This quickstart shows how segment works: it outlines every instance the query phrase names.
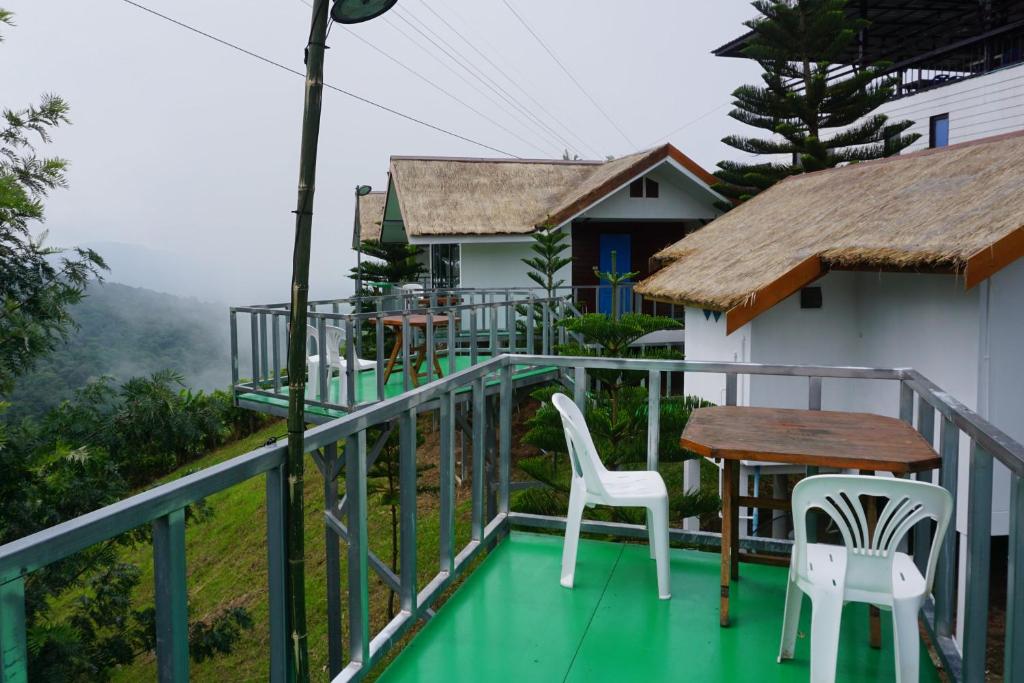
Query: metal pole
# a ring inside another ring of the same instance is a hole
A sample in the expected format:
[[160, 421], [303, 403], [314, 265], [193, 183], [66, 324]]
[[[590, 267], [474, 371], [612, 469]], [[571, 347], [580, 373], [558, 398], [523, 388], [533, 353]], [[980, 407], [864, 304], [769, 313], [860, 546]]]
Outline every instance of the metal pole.
[[304, 537], [304, 408], [306, 355], [305, 351], [310, 250], [317, 153], [322, 101], [324, 52], [329, 17], [327, 0], [316, 0], [312, 11], [309, 41], [306, 47], [306, 82], [295, 225], [288, 359], [289, 403], [288, 418], [288, 449], [286, 463], [288, 481], [286, 514], [288, 571], [286, 580], [289, 626], [293, 656], [289, 662], [294, 668], [294, 680], [304, 682], [309, 680], [307, 630], [305, 604]]

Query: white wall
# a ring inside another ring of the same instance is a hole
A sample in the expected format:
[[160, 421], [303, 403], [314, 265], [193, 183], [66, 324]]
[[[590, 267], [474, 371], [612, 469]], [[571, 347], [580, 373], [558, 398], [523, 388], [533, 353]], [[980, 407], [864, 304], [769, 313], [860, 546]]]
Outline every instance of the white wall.
[[891, 101], [878, 108], [877, 112], [885, 114], [894, 120], [912, 120], [915, 124], [908, 132], [921, 133], [921, 138], [906, 151], [928, 148], [929, 140], [929, 121], [931, 116], [949, 113], [949, 143], [953, 144], [1024, 129], [1024, 65], [1016, 65], [987, 74]]
[[[505, 242], [489, 241], [485, 242], [462, 243], [460, 247], [461, 268], [460, 277], [460, 287], [495, 288], [537, 286], [527, 275], [529, 269], [521, 260], [535, 255], [531, 249], [531, 242]], [[564, 279], [566, 285], [571, 284], [571, 264], [558, 271], [557, 279]], [[571, 236], [563, 242], [571, 248]]]
[[599, 204], [582, 213], [582, 217], [622, 220], [640, 220], [663, 219], [669, 220], [710, 219], [719, 214], [706, 190], [700, 189], [690, 180], [674, 168], [662, 165], [645, 175], [659, 183], [659, 198], [633, 198], [629, 196], [629, 187], [625, 187], [612, 194]]
[[[722, 362], [745, 362], [749, 360], [751, 325], [745, 325], [731, 335], [726, 335], [725, 314], [720, 314], [718, 321], [713, 314], [707, 317], [701, 309], [687, 306], [685, 310], [685, 328], [686, 340], [685, 352], [687, 360]], [[725, 376], [717, 373], [699, 373], [689, 372], [684, 375], [684, 393], [697, 396], [717, 404], [725, 404]], [[749, 389], [748, 383], [745, 379], [737, 385], [738, 403], [745, 404]]]

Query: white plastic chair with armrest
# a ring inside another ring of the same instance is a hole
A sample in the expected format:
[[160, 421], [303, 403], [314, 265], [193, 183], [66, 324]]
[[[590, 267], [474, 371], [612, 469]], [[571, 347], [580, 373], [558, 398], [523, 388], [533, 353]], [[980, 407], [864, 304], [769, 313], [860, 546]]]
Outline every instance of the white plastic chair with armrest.
[[659, 473], [652, 471], [632, 471], [618, 472], [608, 471], [601, 462], [582, 413], [573, 401], [565, 394], [557, 393], [551, 399], [561, 417], [573, 471], [562, 561], [561, 584], [570, 589], [573, 585], [579, 536], [584, 508], [588, 505], [599, 504], [620, 507], [645, 507], [650, 513], [648, 531], [652, 554], [656, 562], [658, 590], [660, 599], [669, 599], [671, 595], [669, 571], [668, 516], [668, 496], [665, 484]]
[[[340, 350], [345, 341], [344, 329], [337, 326], [325, 325], [325, 350], [328, 372], [328, 383], [330, 387], [330, 377], [332, 369], [337, 369], [339, 373], [338, 397], [326, 396], [327, 401], [333, 399], [339, 401], [347, 395], [347, 359], [342, 355]], [[319, 351], [307, 357], [307, 397], [316, 399], [320, 398], [320, 372], [319, 335], [316, 327], [307, 324], [307, 336]], [[355, 372], [376, 368], [376, 362], [362, 359], [355, 355]]]
[[[779, 661], [793, 658], [803, 592], [811, 598], [811, 683], [827, 683], [835, 680], [842, 607], [845, 602], [862, 602], [892, 611], [897, 683], [917, 683], [919, 672], [918, 613], [932, 586], [941, 542], [948, 526], [953, 502], [948, 491], [930, 483], [886, 477], [850, 475], [822, 475], [805, 478], [793, 489], [792, 500], [795, 540], [789, 574]], [[930, 517], [936, 524], [924, 577], [910, 556], [897, 550], [902, 540], [916, 524]], [[807, 542], [806, 515], [814, 507], [828, 514], [843, 537], [844, 546]], [[864, 496], [888, 499], [877, 519], [874, 533], [870, 533], [864, 506]]]

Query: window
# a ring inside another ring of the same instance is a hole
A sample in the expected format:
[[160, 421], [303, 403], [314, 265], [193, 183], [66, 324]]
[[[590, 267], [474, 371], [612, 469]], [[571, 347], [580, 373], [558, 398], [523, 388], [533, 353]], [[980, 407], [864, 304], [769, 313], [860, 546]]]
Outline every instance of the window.
[[947, 113], [930, 117], [929, 148], [938, 148], [948, 146], [949, 142], [949, 115]]
[[460, 244], [432, 244], [431, 249], [431, 283], [433, 288], [454, 288], [459, 286], [460, 278]]
[[658, 198], [659, 194], [659, 184], [654, 180], [650, 178], [640, 178], [631, 182], [629, 188], [629, 196], [632, 198]]

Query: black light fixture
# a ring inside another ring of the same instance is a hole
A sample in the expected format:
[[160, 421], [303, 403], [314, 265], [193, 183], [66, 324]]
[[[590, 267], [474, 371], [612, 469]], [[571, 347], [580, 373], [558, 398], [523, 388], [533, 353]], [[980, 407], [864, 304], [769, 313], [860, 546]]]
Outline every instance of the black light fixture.
[[355, 24], [370, 20], [388, 11], [396, 4], [397, 0], [335, 0], [331, 13], [331, 18], [338, 23], [347, 24]]
[[362, 197], [368, 194], [372, 191], [372, 187], [368, 185], [360, 185], [356, 187], [356, 195]]

